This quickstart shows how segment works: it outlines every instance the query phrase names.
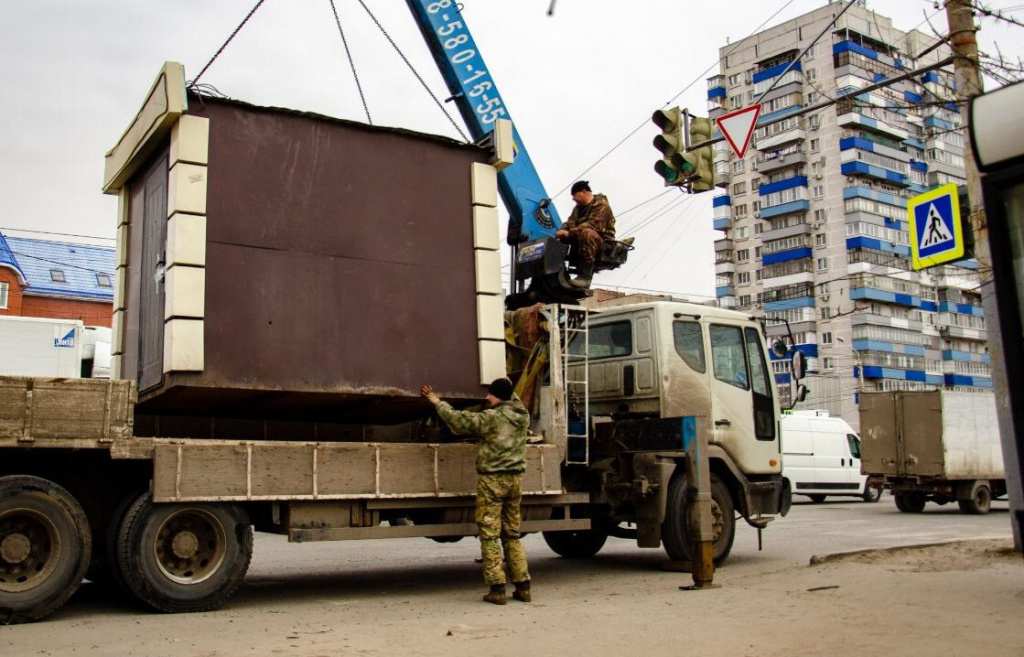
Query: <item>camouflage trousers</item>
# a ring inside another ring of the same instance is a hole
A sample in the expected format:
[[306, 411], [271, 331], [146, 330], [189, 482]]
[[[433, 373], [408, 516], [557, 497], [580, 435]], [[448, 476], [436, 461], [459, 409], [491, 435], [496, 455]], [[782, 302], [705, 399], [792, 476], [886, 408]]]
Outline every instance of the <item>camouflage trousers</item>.
[[571, 230], [567, 241], [572, 247], [572, 256], [573, 264], [577, 266], [586, 265], [593, 265], [600, 254], [603, 246], [603, 237], [598, 231], [588, 226], [581, 226]]
[[526, 552], [520, 540], [522, 474], [478, 474], [476, 493], [475, 519], [478, 526], [485, 582], [489, 585], [506, 584], [506, 563], [513, 582], [521, 582], [529, 580]]

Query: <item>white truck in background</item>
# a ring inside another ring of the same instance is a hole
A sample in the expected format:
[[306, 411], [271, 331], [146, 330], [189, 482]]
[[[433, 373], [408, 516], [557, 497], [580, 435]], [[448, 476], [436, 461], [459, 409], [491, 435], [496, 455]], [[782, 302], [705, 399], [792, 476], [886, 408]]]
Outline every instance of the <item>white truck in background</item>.
[[932, 391], [870, 392], [862, 394], [860, 412], [862, 463], [865, 474], [884, 478], [885, 485], [891, 489], [900, 512], [920, 513], [928, 501], [940, 504], [957, 501], [963, 513], [982, 514], [989, 512], [992, 499], [1007, 494], [1005, 472], [993, 392]]
[[85, 327], [82, 321], [14, 316], [1, 316], [0, 321], [0, 375], [66, 378], [109, 378], [111, 358], [111, 329], [103, 327]]

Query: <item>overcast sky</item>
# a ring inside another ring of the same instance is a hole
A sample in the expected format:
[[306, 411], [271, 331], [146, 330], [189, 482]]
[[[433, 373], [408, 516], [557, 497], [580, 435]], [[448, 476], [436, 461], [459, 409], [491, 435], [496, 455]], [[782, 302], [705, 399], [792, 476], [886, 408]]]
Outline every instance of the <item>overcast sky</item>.
[[[104, 156], [134, 115], [163, 60], [183, 62], [187, 77], [193, 77], [253, 4], [255, 0], [0, 0], [0, 84], [0, 135], [6, 156], [0, 159], [1, 229], [24, 228], [113, 237], [116, 202], [99, 192]], [[558, 0], [554, 17], [545, 15], [550, 0], [465, 0], [463, 14], [551, 195], [569, 184], [575, 176], [699, 75], [700, 80], [676, 102], [706, 114], [705, 68], [717, 60], [717, 48], [747, 35], [788, 0]], [[231, 97], [358, 120], [364, 117], [327, 0], [268, 0], [203, 79]], [[637, 233], [637, 250], [623, 269], [599, 275], [598, 283], [711, 296], [714, 280], [710, 193], [683, 199], [674, 193], [618, 219], [621, 234], [671, 201], [672, 207]], [[336, 0], [375, 123], [453, 136], [454, 130], [407, 70], [355, 0]], [[663, 190], [652, 168], [656, 153], [650, 143], [658, 129], [648, 124], [586, 176], [619, 213]], [[442, 80], [403, 0], [366, 0], [438, 96], [447, 96]], [[908, 30], [936, 10], [925, 0], [875, 0], [868, 5]], [[986, 22], [980, 35], [984, 49], [997, 41], [1005, 54], [1021, 55], [1019, 29]], [[825, 0], [792, 0], [772, 25], [823, 5]], [[555, 199], [564, 217], [572, 204], [564, 193]], [[938, 29], [945, 29], [943, 12], [931, 20]], [[992, 0], [990, 6], [1008, 7], [1014, 2]]]

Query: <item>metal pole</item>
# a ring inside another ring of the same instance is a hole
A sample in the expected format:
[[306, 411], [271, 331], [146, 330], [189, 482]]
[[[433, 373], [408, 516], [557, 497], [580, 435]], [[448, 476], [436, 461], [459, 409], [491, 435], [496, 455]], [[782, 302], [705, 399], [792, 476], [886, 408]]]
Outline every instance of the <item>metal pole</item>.
[[[1006, 370], [1010, 365], [1006, 360], [1000, 326], [999, 309], [995, 292], [989, 230], [984, 206], [982, 182], [973, 149], [965, 148], [964, 156], [968, 198], [970, 207], [969, 218], [974, 235], [975, 256], [979, 263], [982, 299], [992, 368], [993, 383], [1002, 442], [1009, 443], [1015, 440], [1012, 431], [1012, 411], [1009, 405], [1008, 383]], [[976, 36], [977, 29], [971, 0], [946, 0], [946, 11], [950, 44], [955, 57], [954, 66], [957, 93], [960, 100], [967, 101], [983, 92], [983, 86], [979, 68], [979, 57]], [[1024, 527], [1021, 520], [1023, 510], [1011, 508], [1011, 524], [1017, 551], [1024, 552]], [[971, 143], [966, 121], [964, 127], [965, 143]], [[970, 102], [964, 102], [961, 107], [968, 107]]]

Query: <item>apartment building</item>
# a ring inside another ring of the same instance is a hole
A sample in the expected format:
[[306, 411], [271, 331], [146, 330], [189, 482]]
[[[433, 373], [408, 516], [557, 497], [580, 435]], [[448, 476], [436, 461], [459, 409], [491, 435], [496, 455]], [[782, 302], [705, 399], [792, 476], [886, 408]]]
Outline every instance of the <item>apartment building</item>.
[[[933, 388], [990, 389], [992, 384], [976, 261], [968, 260], [918, 273], [911, 270], [906, 200], [941, 183], [964, 183], [964, 139], [959, 127], [966, 118], [954, 99], [952, 69], [938, 69], [797, 117], [805, 108], [941, 60], [950, 54], [946, 46], [924, 53], [936, 40], [920, 31], [903, 31], [859, 1], [794, 66], [788, 66], [841, 11], [844, 3], [831, 2], [814, 11], [720, 49], [720, 74], [707, 80], [710, 117], [750, 104], [768, 88], [751, 149], [742, 160], [734, 157], [723, 141], [715, 151], [716, 183], [720, 190], [713, 203], [713, 226], [724, 234], [716, 242], [716, 295], [720, 305], [765, 315], [770, 337], [792, 333], [797, 348], [808, 357], [812, 373], [806, 382], [812, 393], [800, 407], [827, 409], [857, 426], [859, 391]], [[783, 403], [791, 395], [788, 358], [772, 362]]]

